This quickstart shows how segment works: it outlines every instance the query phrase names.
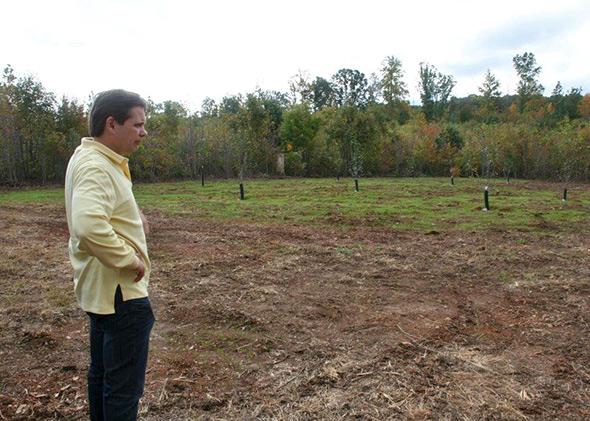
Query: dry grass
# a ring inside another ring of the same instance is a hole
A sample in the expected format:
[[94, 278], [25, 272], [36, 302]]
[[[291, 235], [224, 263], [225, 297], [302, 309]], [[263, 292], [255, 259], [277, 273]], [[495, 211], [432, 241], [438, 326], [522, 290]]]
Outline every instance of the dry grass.
[[[220, 419], [530, 419], [588, 419], [590, 415], [590, 324], [590, 259], [587, 246], [587, 230], [532, 233], [489, 231], [482, 237], [463, 232], [428, 235], [365, 227], [344, 232], [328, 225], [322, 229], [297, 226], [219, 223], [172, 218], [148, 210], [154, 232], [149, 242], [155, 266], [150, 293], [158, 321], [154, 327], [145, 395], [140, 416], [147, 420]], [[45, 205], [41, 207], [1, 206], [0, 227], [4, 236], [0, 246], [0, 419], [85, 419], [85, 374], [88, 356], [86, 319], [74, 302], [66, 251], [67, 232], [61, 206]]]

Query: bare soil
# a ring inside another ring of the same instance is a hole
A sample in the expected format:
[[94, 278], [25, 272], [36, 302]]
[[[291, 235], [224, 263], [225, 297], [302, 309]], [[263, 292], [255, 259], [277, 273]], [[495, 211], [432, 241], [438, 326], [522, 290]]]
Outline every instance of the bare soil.
[[[548, 226], [535, 233], [512, 231], [408, 233], [368, 226], [346, 231], [335, 226], [316, 227], [208, 222], [170, 217], [147, 211], [153, 231], [149, 239], [154, 270], [149, 291], [157, 320], [153, 331], [145, 393], [139, 414], [146, 420], [227, 419], [590, 419], [590, 247], [587, 228], [567, 233]], [[47, 205], [34, 207], [0, 206], [0, 419], [86, 419], [86, 372], [88, 361], [87, 317], [75, 304], [66, 247], [68, 235], [62, 207]]]

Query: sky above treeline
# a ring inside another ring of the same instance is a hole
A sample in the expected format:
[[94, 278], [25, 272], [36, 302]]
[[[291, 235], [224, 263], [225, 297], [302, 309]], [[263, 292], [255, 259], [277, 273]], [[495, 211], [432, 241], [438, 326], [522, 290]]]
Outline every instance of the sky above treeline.
[[411, 104], [419, 104], [418, 78], [420, 62], [432, 64], [442, 73], [452, 75], [457, 83], [452, 94], [459, 97], [476, 94], [488, 68], [500, 80], [502, 94], [515, 94], [518, 80], [511, 60], [517, 54], [533, 52], [542, 69], [540, 80], [548, 96], [559, 80], [566, 91], [574, 87], [590, 93], [590, 56], [587, 45], [590, 35], [590, 5], [587, 0], [433, 1], [400, 2], [380, 0], [249, 0], [190, 1], [186, 0], [20, 0], [3, 3], [0, 30], [0, 66], [11, 65], [18, 76], [33, 75], [51, 92], [86, 102], [90, 94], [113, 88], [122, 88], [135, 91], [158, 102], [169, 100], [179, 101], [192, 111], [198, 111], [205, 96], [218, 101], [224, 96], [247, 93], [258, 89], [288, 92], [290, 80], [299, 72], [313, 79], [318, 76], [328, 79], [341, 68], [356, 69], [366, 74], [378, 73], [385, 56], [395, 56], [402, 61]]

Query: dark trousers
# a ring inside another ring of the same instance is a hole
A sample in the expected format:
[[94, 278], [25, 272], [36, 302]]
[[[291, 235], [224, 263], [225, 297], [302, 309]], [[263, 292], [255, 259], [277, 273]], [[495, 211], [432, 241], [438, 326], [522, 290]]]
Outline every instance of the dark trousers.
[[115, 314], [103, 315], [88, 313], [90, 320], [90, 341], [91, 361], [88, 373], [88, 393], [91, 421], [136, 420], [139, 400], [143, 393], [148, 352], [149, 336], [155, 320], [148, 297], [124, 301], [119, 286], [115, 296]]

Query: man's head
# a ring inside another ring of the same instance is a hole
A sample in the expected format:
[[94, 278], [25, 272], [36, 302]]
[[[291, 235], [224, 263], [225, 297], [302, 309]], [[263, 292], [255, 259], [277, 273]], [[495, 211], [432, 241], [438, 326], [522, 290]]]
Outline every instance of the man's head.
[[147, 135], [145, 128], [145, 116], [146, 102], [138, 94], [118, 89], [101, 92], [94, 99], [89, 115], [89, 127], [90, 135], [113, 150], [121, 155], [128, 155], [136, 150], [140, 143], [142, 138]]

